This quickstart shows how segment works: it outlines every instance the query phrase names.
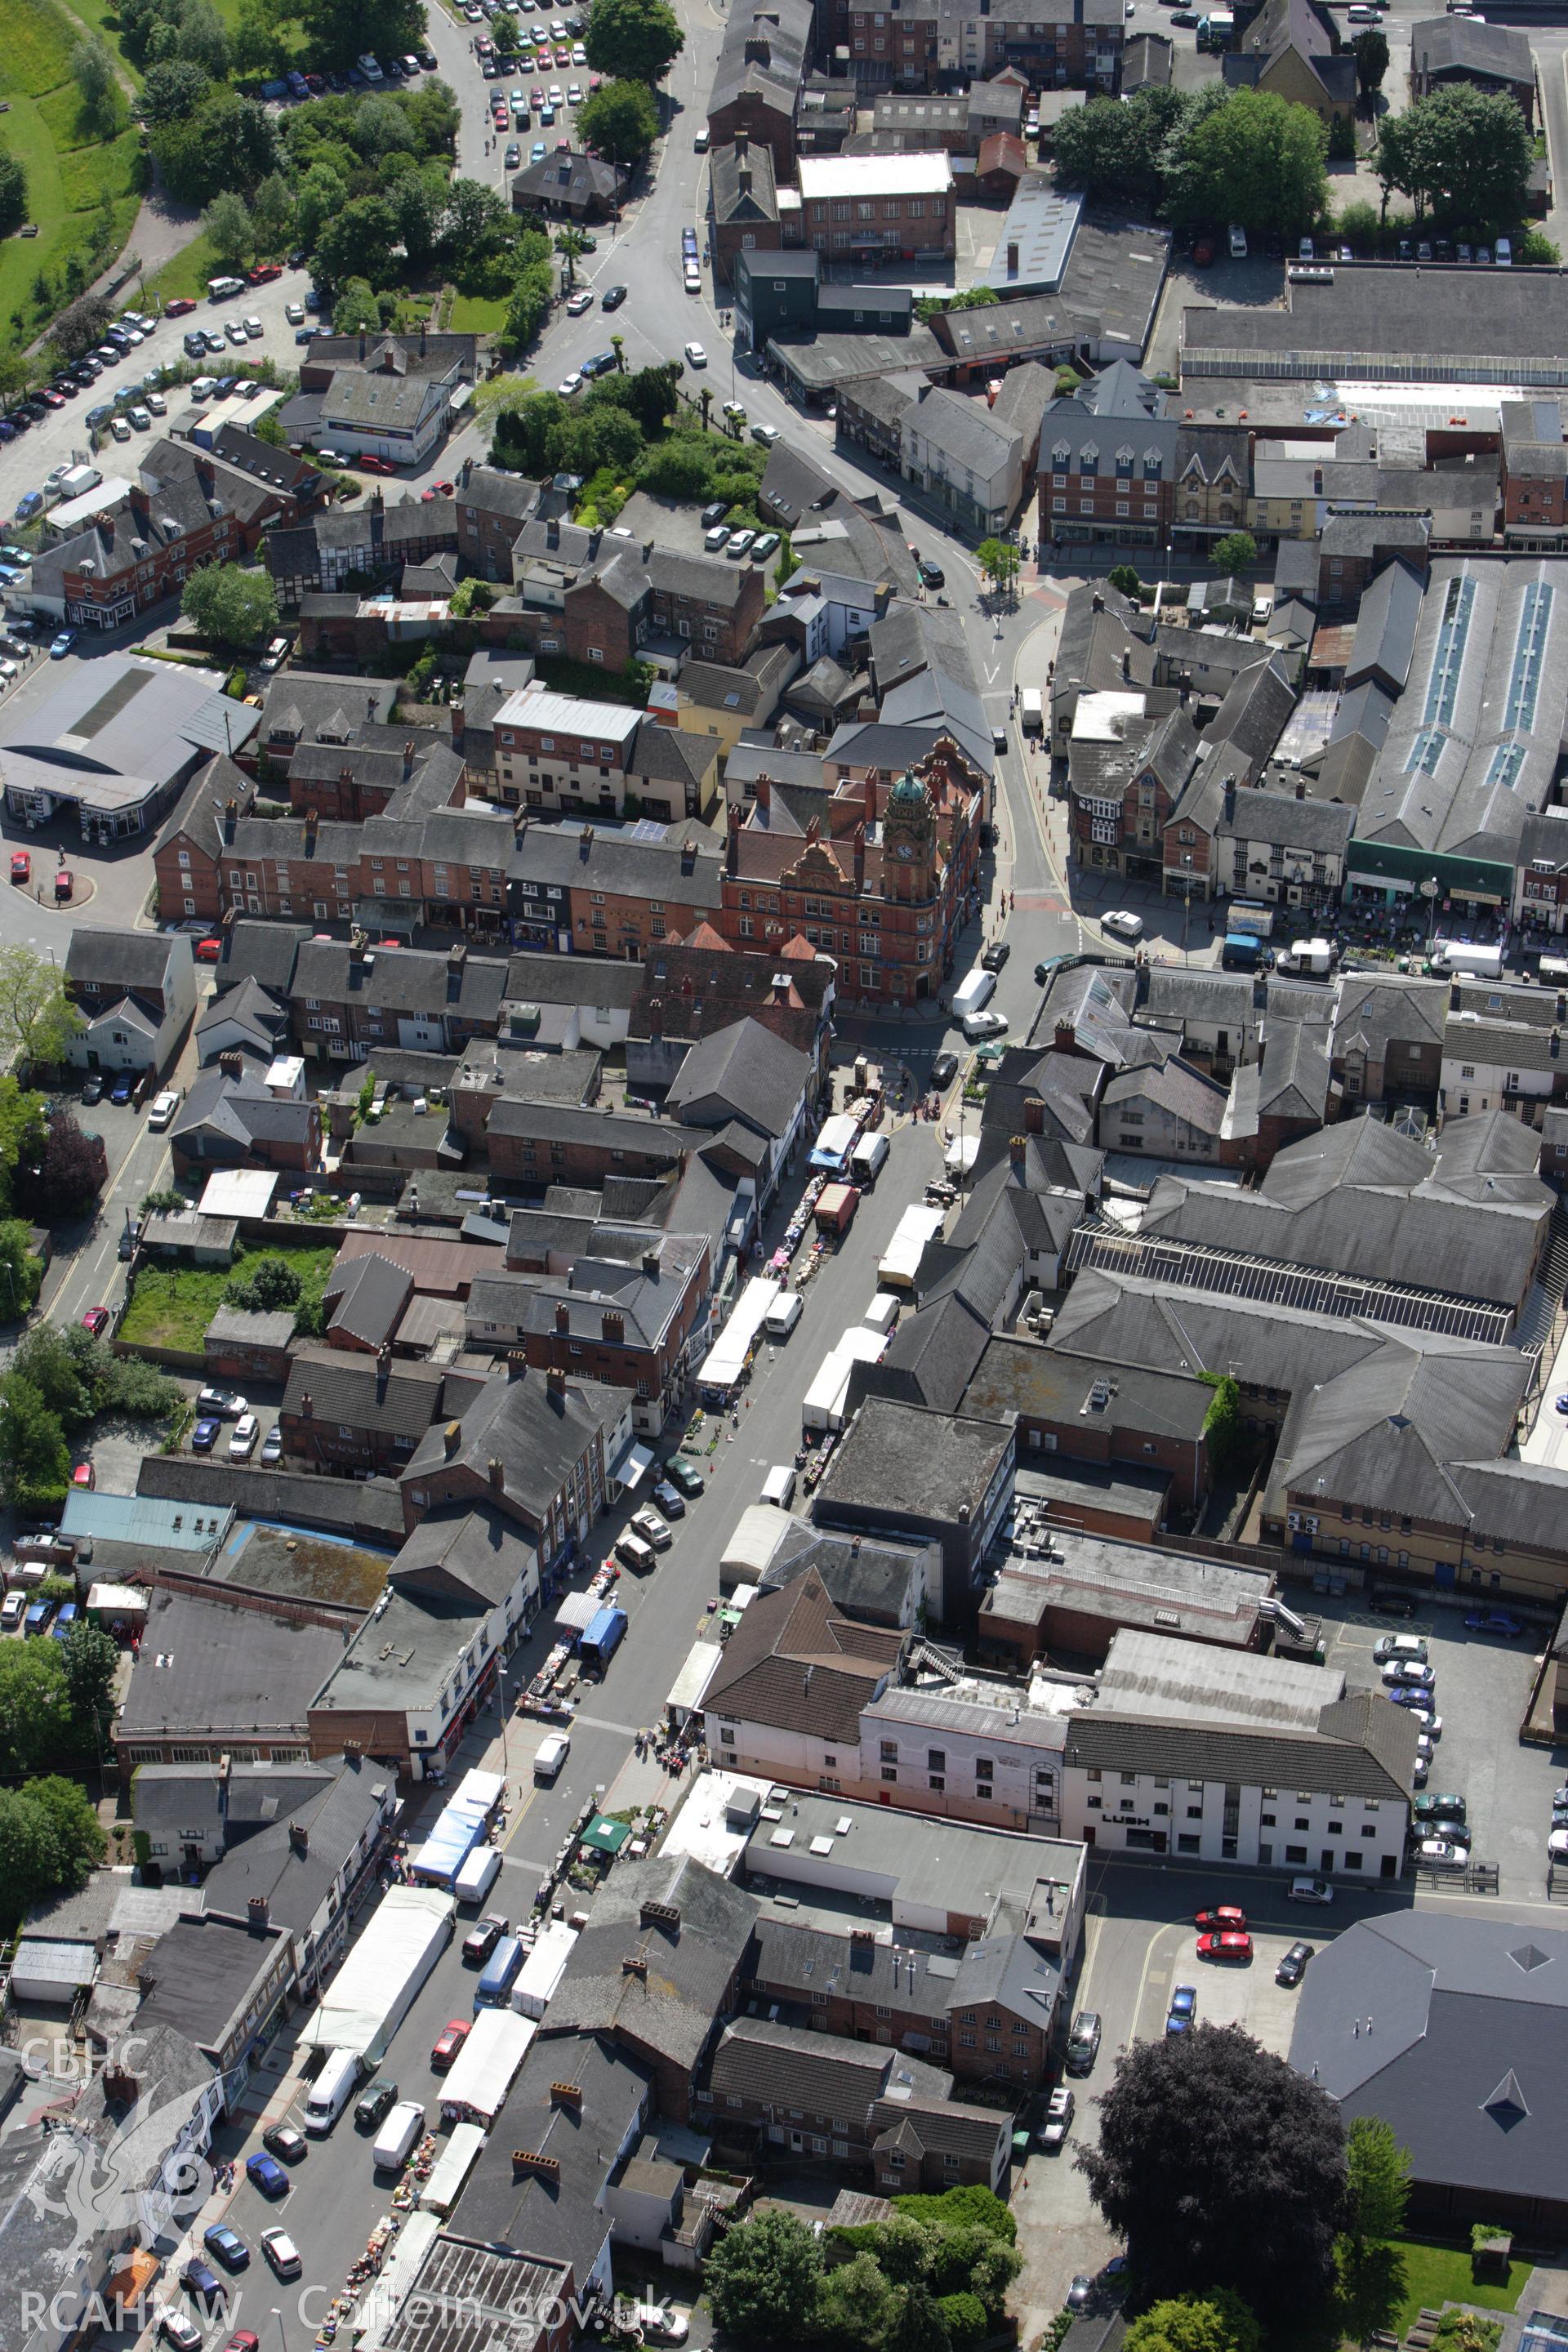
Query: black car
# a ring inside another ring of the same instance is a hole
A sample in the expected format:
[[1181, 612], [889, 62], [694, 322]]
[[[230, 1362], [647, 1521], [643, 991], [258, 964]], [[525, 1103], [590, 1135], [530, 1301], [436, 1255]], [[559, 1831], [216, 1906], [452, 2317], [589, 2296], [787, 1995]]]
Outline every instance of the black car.
[[1374, 1591], [1367, 1595], [1365, 1604], [1368, 1609], [1380, 1614], [1410, 1618], [1415, 1614], [1415, 1601], [1414, 1595], [1390, 1591]]
[[724, 521], [729, 512], [729, 501], [719, 499], [710, 502], [701, 509], [700, 522], [704, 530], [710, 529]]
[[263, 2147], [282, 2163], [291, 2166], [302, 2160], [308, 2153], [308, 2142], [297, 2128], [286, 2123], [279, 2123], [268, 2127], [262, 2134]]
[[929, 561], [922, 560], [918, 566], [920, 579], [924, 586], [932, 589], [939, 589], [945, 585], [945, 572], [941, 566]]
[[606, 311], [616, 310], [626, 299], [627, 289], [624, 284], [617, 283], [605, 289], [600, 299], [601, 310]]
[[1086, 2011], [1078, 2013], [1071, 2024], [1066, 2053], [1066, 2071], [1075, 2074], [1087, 2074], [1092, 2070], [1101, 2041], [1101, 2020], [1098, 2013]]
[[996, 972], [1003, 969], [1010, 955], [1010, 945], [1005, 940], [994, 942], [985, 949], [981, 959], [982, 969]]
[[502, 1937], [508, 1932], [508, 1919], [498, 1914], [485, 1916], [465, 1937], [462, 1948], [463, 1960], [469, 1965], [483, 1966]]
[[363, 2131], [375, 2129], [397, 2100], [397, 2084], [387, 2078], [378, 2078], [370, 2084], [356, 2104], [354, 2114], [356, 2126]]
[[941, 1090], [951, 1084], [957, 1072], [957, 1057], [952, 1051], [944, 1051], [936, 1056], [931, 1066], [931, 1081], [932, 1087]]
[[1297, 1941], [1282, 1956], [1276, 1971], [1276, 1982], [1284, 1987], [1294, 1987], [1300, 1983], [1309, 1961], [1313, 1956], [1314, 1948], [1303, 1941]]
[[678, 1454], [666, 1465], [664, 1475], [688, 1500], [700, 1497], [705, 1493], [705, 1482], [700, 1470], [683, 1456]]

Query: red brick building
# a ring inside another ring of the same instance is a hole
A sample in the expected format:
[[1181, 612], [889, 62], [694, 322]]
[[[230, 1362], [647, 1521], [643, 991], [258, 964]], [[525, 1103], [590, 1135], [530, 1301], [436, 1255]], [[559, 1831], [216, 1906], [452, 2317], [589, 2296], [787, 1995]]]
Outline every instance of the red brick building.
[[951, 159], [944, 149], [923, 152], [802, 158], [799, 168], [804, 245], [834, 258], [867, 260], [929, 255], [953, 256], [956, 210]]
[[731, 808], [721, 905], [713, 926], [734, 944], [775, 952], [795, 935], [840, 961], [840, 987], [847, 997], [882, 1002], [910, 1002], [938, 994], [952, 964], [955, 941], [977, 871], [983, 783], [955, 746], [944, 738], [915, 770], [889, 784], [875, 774], [841, 782], [829, 803], [827, 830], [814, 817], [803, 837], [762, 829], [753, 817], [768, 808], [767, 780], [760, 778], [752, 823], [738, 806]]
[[288, 1465], [342, 1476], [362, 1473], [397, 1476], [440, 1410], [445, 1375], [440, 1368], [395, 1360], [384, 1346], [378, 1357], [351, 1354], [337, 1349], [300, 1349], [294, 1354], [279, 1420]]
[[1564, 440], [1562, 404], [1557, 395], [1501, 403], [1501, 458], [1500, 479], [1504, 536], [1510, 547], [1523, 551], [1561, 552], [1568, 528], [1568, 446]]

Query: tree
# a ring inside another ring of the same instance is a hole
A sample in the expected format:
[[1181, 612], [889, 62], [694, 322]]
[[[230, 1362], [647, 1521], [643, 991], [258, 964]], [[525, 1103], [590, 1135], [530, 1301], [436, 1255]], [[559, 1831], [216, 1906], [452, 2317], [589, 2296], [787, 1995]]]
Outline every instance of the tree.
[[1392, 2127], [1381, 2118], [1359, 2116], [1350, 2125], [1346, 2144], [1345, 2226], [1353, 2255], [1359, 2261], [1369, 2245], [1385, 2243], [1401, 2233], [1408, 2196], [1410, 2151], [1401, 2147]]
[[8, 1218], [0, 1223], [0, 1316], [17, 1320], [35, 1304], [43, 1279], [42, 1261], [30, 1254], [31, 1229], [17, 1219]]
[[[97, 1398], [83, 1368], [73, 1353], [66, 1333], [59, 1326], [46, 1321], [37, 1323], [25, 1334], [12, 1359], [12, 1369], [32, 1383], [47, 1407], [68, 1431], [83, 1427], [97, 1409]], [[74, 1325], [72, 1333], [90, 1341], [90, 1335]]]
[[57, 1505], [64, 1498], [71, 1473], [69, 1455], [61, 1424], [33, 1384], [13, 1371], [0, 1381], [5, 1408], [0, 1413], [0, 1496], [13, 1509], [32, 1510]]
[[332, 321], [335, 333], [345, 335], [378, 330], [380, 323], [379, 305], [374, 290], [362, 278], [349, 279], [340, 290], [334, 301]]
[[901, 2313], [901, 2297], [870, 2252], [861, 2252], [823, 2273], [817, 2283], [815, 2305], [810, 2315], [810, 2334], [832, 2346], [843, 2347], [843, 2352], [880, 2352]]
[[[26, 1782], [20, 1792], [24, 1800], [38, 1808], [48, 1825], [53, 1884], [63, 1886], [79, 1886], [107, 1851], [107, 1839], [94, 1808], [82, 1788], [76, 1781], [56, 1775]], [[91, 1629], [108, 1646], [117, 1663], [114, 1643], [96, 1628]]]
[[70, 1039], [82, 1031], [85, 1022], [67, 994], [62, 969], [23, 944], [0, 947], [0, 1050], [14, 1054], [28, 1063], [47, 1066], [61, 1062]]
[[1191, 100], [1184, 123], [1178, 155], [1168, 175], [1169, 208], [1177, 219], [1192, 225], [1233, 221], [1258, 234], [1296, 237], [1314, 226], [1327, 201], [1327, 128], [1311, 109], [1290, 102], [1271, 92], [1245, 89]]
[[42, 1809], [28, 1801], [21, 1790], [0, 1790], [0, 1922], [7, 1934], [14, 1932], [32, 1906], [49, 1893], [57, 1883], [51, 1873], [53, 1844], [51, 1822]]
[[1458, 84], [1415, 101], [1402, 115], [1389, 115], [1380, 131], [1376, 170], [1386, 193], [1392, 186], [1411, 198], [1418, 222], [1428, 210], [1449, 226], [1482, 233], [1515, 223], [1523, 211], [1532, 157], [1530, 135], [1519, 107], [1502, 92], [1487, 93], [1469, 84]]
[[659, 81], [685, 46], [684, 35], [669, 0], [595, 0], [587, 20], [584, 44], [590, 67], [603, 76], [633, 79], [651, 84]]
[[91, 36], [74, 44], [70, 57], [70, 71], [78, 86], [85, 110], [92, 118], [102, 118], [110, 109], [117, 92], [114, 65], [101, 39]]
[[206, 207], [201, 220], [217, 259], [234, 264], [244, 261], [254, 252], [255, 241], [251, 215], [242, 196], [229, 190], [220, 192]]
[[425, 46], [426, 36], [424, 0], [305, 0], [289, 10], [301, 19], [308, 47], [330, 66], [347, 66], [361, 52], [400, 55]]
[[1083, 188], [1092, 198], [1114, 196], [1118, 202], [1145, 210], [1158, 210], [1164, 194], [1168, 148], [1186, 116], [1186, 101], [1177, 90], [1147, 89], [1124, 100], [1098, 98], [1063, 116], [1056, 131], [1053, 169], [1058, 184]]
[[554, 238], [554, 249], [565, 261], [565, 282], [568, 291], [575, 282], [575, 263], [588, 249], [587, 238], [583, 231], [574, 227], [566, 227], [557, 233]]
[[299, 1303], [302, 1286], [300, 1276], [282, 1255], [272, 1252], [257, 1259], [243, 1276], [226, 1285], [223, 1302], [251, 1311], [274, 1312]]
[[1132, 2044], [1102, 2099], [1100, 2144], [1080, 2147], [1076, 2159], [1110, 2228], [1123, 2240], [1143, 2291], [1155, 2298], [1229, 2286], [1262, 2314], [1299, 2313], [1320, 2305], [1332, 2282], [1334, 2238], [1342, 2210], [1345, 2173], [1344, 2133], [1337, 2109], [1327, 2095], [1239, 2029], [1202, 2025], [1184, 2035]]
[[86, 295], [74, 301], [56, 318], [50, 338], [68, 362], [78, 361], [102, 341], [105, 330], [114, 318], [112, 308], [105, 299], [97, 295]]
[[35, 1771], [54, 1760], [70, 1744], [71, 1717], [62, 1654], [64, 1644], [46, 1640], [0, 1643], [0, 1770], [9, 1776]]
[[980, 543], [975, 551], [976, 561], [994, 590], [1010, 589], [1019, 574], [1020, 560], [1016, 544], [995, 538], [989, 538]]
[[18, 1185], [18, 1205], [27, 1208], [39, 1223], [50, 1225], [87, 1214], [98, 1198], [102, 1183], [101, 1142], [84, 1134], [72, 1112], [62, 1108], [47, 1118], [41, 1157]]
[[199, 65], [215, 83], [226, 82], [231, 68], [231, 48], [227, 29], [210, 0], [184, 0], [179, 23], [177, 54], [180, 58]]
[[16, 157], [4, 150], [0, 150], [0, 236], [9, 235], [24, 223], [27, 215], [27, 192], [25, 170]]
[[320, 161], [310, 167], [300, 184], [295, 200], [295, 219], [298, 236], [307, 250], [313, 252], [324, 225], [340, 210], [346, 200], [346, 186], [337, 173], [327, 163]]
[[1245, 530], [1226, 535], [1212, 548], [1212, 559], [1217, 572], [1222, 575], [1244, 573], [1251, 570], [1258, 562], [1258, 551], [1256, 541]]
[[1127, 2330], [1126, 2352], [1260, 2352], [1262, 2331], [1255, 2315], [1240, 2297], [1225, 2289], [1215, 2289], [1206, 2297], [1189, 2295], [1160, 2301], [1139, 2316]]
[[822, 2256], [816, 2237], [808, 2225], [792, 2212], [773, 2210], [731, 2230], [710, 2254], [706, 2282], [715, 2316], [722, 2328], [743, 2339], [763, 2342], [798, 2336], [813, 2306], [822, 2269]]
[[1389, 43], [1381, 27], [1370, 27], [1358, 35], [1351, 45], [1356, 66], [1358, 87], [1362, 99], [1365, 100], [1382, 88], [1390, 62]]
[[264, 572], [244, 569], [237, 564], [209, 564], [195, 571], [187, 582], [182, 596], [182, 612], [206, 636], [224, 648], [238, 651], [259, 643], [278, 625], [278, 604], [271, 581]]
[[182, 121], [204, 102], [212, 89], [209, 78], [199, 65], [189, 59], [173, 58], [151, 67], [144, 79], [140, 104], [142, 119], [151, 128]]
[[1108, 575], [1108, 584], [1130, 599], [1136, 599], [1142, 583], [1135, 567], [1129, 563], [1119, 563], [1111, 568]]
[[402, 173], [393, 184], [392, 200], [398, 235], [409, 265], [421, 269], [430, 257], [435, 246], [445, 197], [445, 187], [436, 184], [426, 171], [413, 167]]
[[660, 131], [658, 105], [647, 83], [635, 79], [611, 79], [585, 100], [577, 116], [577, 135], [611, 163], [633, 170], [645, 161]]
[[250, 224], [255, 250], [270, 256], [287, 246], [294, 223], [294, 203], [288, 181], [280, 171], [269, 173], [258, 184], [250, 203]]
[[169, 192], [180, 202], [201, 205], [226, 188], [245, 194], [278, 167], [278, 134], [274, 122], [261, 105], [229, 89], [216, 91], [198, 110], [180, 121], [165, 124], [153, 133], [152, 144]]
[[380, 195], [352, 198], [324, 226], [317, 241], [314, 258], [318, 275], [323, 275], [334, 285], [357, 277], [374, 288], [393, 282], [396, 277], [396, 221], [391, 205]]
[[83, 1727], [106, 1727], [114, 1706], [120, 1653], [114, 1640], [101, 1626], [89, 1620], [80, 1620], [74, 1625], [60, 1646], [67, 1691], [73, 1714]]

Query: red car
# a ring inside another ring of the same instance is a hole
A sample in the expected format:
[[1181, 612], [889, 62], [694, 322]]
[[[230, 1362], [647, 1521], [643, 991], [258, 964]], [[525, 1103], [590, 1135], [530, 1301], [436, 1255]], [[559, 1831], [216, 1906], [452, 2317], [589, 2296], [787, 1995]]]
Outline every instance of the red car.
[[54, 892], [57, 902], [67, 901], [72, 898], [74, 887], [74, 876], [68, 868], [60, 868], [56, 872]]
[[448, 497], [455, 495], [455, 485], [451, 480], [438, 479], [434, 483], [433, 487], [437, 494]]
[[437, 2072], [445, 2072], [451, 2066], [465, 2042], [470, 2030], [470, 2021], [455, 2018], [448, 2022], [434, 2044], [431, 2053], [431, 2066]]
[[216, 938], [208, 938], [196, 942], [193, 950], [195, 960], [208, 963], [216, 963], [221, 960], [222, 950], [222, 940]]
[[354, 460], [359, 469], [384, 476], [395, 476], [397, 470], [393, 462], [375, 455], [369, 455]]
[[247, 272], [248, 282], [253, 285], [259, 285], [278, 279], [282, 276], [281, 266], [274, 263], [257, 264]]
[[175, 317], [184, 315], [195, 310], [197, 306], [195, 298], [176, 298], [166, 302], [163, 307], [163, 314], [167, 317]]
[[1199, 1934], [1196, 1944], [1197, 1957], [1207, 1959], [1249, 1962], [1253, 1955], [1252, 1940], [1248, 1933], [1232, 1930], [1220, 1932]]
[[72, 1477], [72, 1486], [79, 1489], [91, 1491], [95, 1486], [95, 1472], [91, 1463], [83, 1463], [74, 1468]]
[[1220, 1906], [1200, 1911], [1195, 1916], [1194, 1925], [1198, 1930], [1246, 1932], [1247, 1926], [1247, 1916], [1241, 1908], [1232, 1906]]
[[30, 855], [25, 851], [18, 851], [12, 854], [10, 863], [10, 877], [12, 882], [25, 884], [30, 879]]
[[253, 2331], [243, 2329], [235, 2332], [223, 2348], [223, 2352], [259, 2352], [259, 2338]]
[[61, 409], [67, 404], [62, 394], [49, 387], [45, 387], [38, 392], [37, 395], [50, 409]]
[[109, 1310], [104, 1306], [99, 1306], [88, 1311], [81, 1318], [81, 1326], [93, 1336], [98, 1336], [108, 1328], [110, 1318]]

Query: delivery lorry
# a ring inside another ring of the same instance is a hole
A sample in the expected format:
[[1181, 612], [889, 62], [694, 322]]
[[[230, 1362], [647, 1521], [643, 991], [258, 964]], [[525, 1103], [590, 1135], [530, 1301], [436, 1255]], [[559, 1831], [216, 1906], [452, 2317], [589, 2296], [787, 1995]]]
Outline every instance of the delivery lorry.
[[818, 1231], [841, 1238], [847, 1231], [854, 1219], [859, 1196], [855, 1187], [841, 1183], [831, 1183], [825, 1186], [816, 1204], [814, 1218]]
[[1503, 950], [1500, 946], [1477, 944], [1440, 938], [1434, 948], [1431, 960], [1435, 970], [1441, 973], [1494, 980], [1501, 978], [1503, 970]]
[[579, 1654], [585, 1666], [602, 1672], [607, 1665], [625, 1635], [628, 1623], [627, 1615], [619, 1607], [611, 1604], [599, 1611], [580, 1638]]

